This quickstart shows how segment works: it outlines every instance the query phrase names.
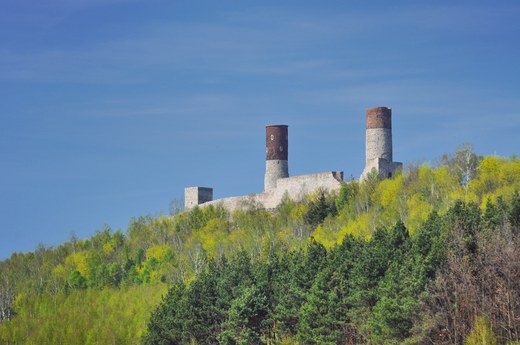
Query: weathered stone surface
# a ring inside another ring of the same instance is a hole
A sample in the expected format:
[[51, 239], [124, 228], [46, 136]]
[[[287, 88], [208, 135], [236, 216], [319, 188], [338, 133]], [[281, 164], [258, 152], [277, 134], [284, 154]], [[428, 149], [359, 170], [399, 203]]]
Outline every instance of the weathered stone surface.
[[278, 179], [275, 191], [275, 203], [274, 207], [276, 207], [281, 199], [286, 192], [290, 198], [298, 201], [303, 199], [307, 195], [319, 189], [330, 192], [330, 191], [339, 190], [343, 181], [343, 172], [324, 172], [322, 173], [312, 174], [288, 177], [288, 178]]
[[320, 189], [330, 192], [339, 190], [343, 181], [343, 172], [325, 172], [321, 173], [281, 178], [278, 180], [275, 187], [263, 193], [244, 196], [225, 198], [216, 200], [203, 204], [202, 206], [221, 204], [229, 210], [233, 210], [243, 208], [252, 203], [256, 203], [268, 209], [272, 209], [279, 205], [286, 193], [293, 200], [300, 201], [307, 195]]
[[364, 181], [372, 171], [376, 172], [378, 178], [384, 179], [387, 178], [392, 178], [397, 172], [401, 172], [403, 167], [403, 163], [399, 162], [392, 162], [385, 159], [380, 159], [372, 161], [371, 164], [367, 165], [364, 170], [360, 178], [361, 181]]
[[199, 205], [209, 202], [213, 200], [213, 189], [206, 187], [188, 187], [184, 189], [185, 193], [185, 208], [188, 209], [193, 207]]
[[276, 187], [276, 182], [280, 179], [289, 177], [288, 164], [288, 160], [266, 160], [266, 169], [264, 181], [264, 191], [268, 191]]
[[395, 173], [402, 170], [402, 163], [397, 162], [393, 162], [392, 134], [391, 113], [391, 109], [384, 107], [377, 107], [366, 110], [366, 164], [360, 178], [361, 181], [365, 180], [370, 173], [374, 170], [379, 178], [388, 178], [393, 177]]
[[[252, 194], [247, 196], [231, 197], [212, 201], [213, 192], [211, 188], [193, 187], [185, 189], [185, 207], [189, 208], [198, 205], [209, 205], [220, 204], [231, 210], [243, 207], [252, 203], [257, 203], [268, 209], [276, 208], [282, 200], [286, 193], [292, 200], [300, 200], [319, 189], [329, 192], [339, 190], [343, 181], [343, 172], [329, 172], [289, 177], [288, 160], [288, 125], [268, 125], [266, 129], [266, 168], [264, 180], [264, 192], [259, 194]], [[392, 136], [391, 109], [384, 107], [377, 107], [366, 110], [366, 164], [360, 179], [364, 180], [374, 170], [379, 178], [388, 178], [393, 177], [395, 173], [402, 170], [402, 162], [393, 162], [392, 143]]]
[[372, 129], [366, 129], [366, 165], [370, 165], [373, 162], [380, 158], [383, 158], [391, 162], [393, 158], [392, 149], [392, 133], [391, 129], [385, 128], [374, 128]]

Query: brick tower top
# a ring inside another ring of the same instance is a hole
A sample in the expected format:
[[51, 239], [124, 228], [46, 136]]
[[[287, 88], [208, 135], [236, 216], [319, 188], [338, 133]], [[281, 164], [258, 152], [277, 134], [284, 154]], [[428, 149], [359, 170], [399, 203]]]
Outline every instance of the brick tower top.
[[266, 128], [266, 160], [288, 160], [288, 125], [267, 125]]
[[384, 107], [377, 107], [371, 108], [366, 110], [366, 129], [381, 128], [385, 128], [392, 129], [391, 118], [392, 112], [390, 108]]

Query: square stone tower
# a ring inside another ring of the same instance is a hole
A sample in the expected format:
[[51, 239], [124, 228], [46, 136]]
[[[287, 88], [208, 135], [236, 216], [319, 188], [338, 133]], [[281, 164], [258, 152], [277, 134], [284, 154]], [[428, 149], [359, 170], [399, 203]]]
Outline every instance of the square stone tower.
[[185, 188], [185, 209], [189, 209], [193, 207], [213, 200], [213, 189], [206, 187], [200, 187], [189, 187]]

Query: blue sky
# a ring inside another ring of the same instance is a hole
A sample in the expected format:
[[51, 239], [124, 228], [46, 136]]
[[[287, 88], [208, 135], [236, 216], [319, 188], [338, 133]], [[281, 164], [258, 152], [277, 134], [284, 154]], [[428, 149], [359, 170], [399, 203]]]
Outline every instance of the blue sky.
[[520, 21], [520, 2], [516, 1], [232, 1], [89, 0], [1, 0], [0, 5], [0, 260], [13, 252], [33, 250], [37, 244], [56, 245], [68, 239], [71, 232], [84, 239], [105, 225], [125, 230], [131, 216], [167, 213], [170, 201], [183, 198], [183, 187], [197, 185], [213, 187], [216, 198], [262, 191], [263, 186], [265, 124], [280, 123], [289, 125], [289, 163], [291, 175], [342, 169], [347, 177], [360, 175], [364, 162], [364, 109], [385, 105], [393, 109], [394, 159], [408, 163], [432, 160], [466, 142], [472, 142], [477, 153], [509, 156], [519, 153], [520, 111]]

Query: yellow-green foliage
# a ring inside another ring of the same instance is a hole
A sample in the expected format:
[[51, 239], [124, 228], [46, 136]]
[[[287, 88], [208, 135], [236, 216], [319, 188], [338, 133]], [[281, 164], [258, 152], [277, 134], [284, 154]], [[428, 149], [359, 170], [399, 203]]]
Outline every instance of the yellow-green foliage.
[[402, 175], [399, 175], [393, 179], [382, 180], [377, 185], [372, 195], [371, 199], [374, 204], [379, 206], [379, 221], [384, 224], [390, 224], [394, 222], [402, 212], [406, 200], [403, 200], [401, 191], [403, 190], [402, 186], [403, 180]]
[[492, 156], [482, 158], [478, 167], [478, 178], [471, 181], [469, 185], [469, 192], [475, 194], [478, 198], [478, 200], [483, 206], [489, 198], [494, 203], [499, 196], [506, 200], [510, 200], [515, 191], [520, 189], [520, 159], [509, 159]]
[[369, 215], [368, 213], [363, 213], [357, 217], [353, 218], [346, 222], [346, 225], [343, 226], [338, 234], [336, 234], [337, 241], [339, 244], [346, 234], [351, 234], [357, 237], [360, 236], [366, 238], [370, 237], [370, 233], [368, 231], [368, 225], [370, 224]]
[[169, 249], [170, 251], [170, 246], [166, 245], [155, 245], [149, 248], [148, 248], [146, 252], [146, 256], [148, 259], [153, 258], [154, 258], [159, 261], [162, 261], [168, 253]]
[[146, 330], [146, 325], [151, 312], [166, 291], [166, 285], [162, 284], [134, 286], [126, 289], [93, 289], [74, 291], [69, 294], [60, 293], [54, 296], [40, 295], [26, 298], [18, 303], [17, 316], [10, 321], [0, 323], [0, 344], [59, 344], [76, 345], [97, 344], [101, 345], [110, 344], [140, 344], [140, 338]]
[[315, 240], [321, 243], [326, 247], [329, 248], [336, 244], [336, 234], [332, 229], [330, 226], [322, 226], [320, 223], [314, 231], [312, 235]]
[[[161, 283], [190, 283], [210, 259], [244, 250], [250, 255], [267, 260], [279, 251], [303, 247], [311, 236], [328, 248], [340, 242], [347, 234], [369, 238], [379, 227], [392, 228], [400, 219], [411, 233], [415, 232], [433, 210], [442, 215], [458, 200], [472, 201], [484, 207], [489, 199], [494, 202], [501, 198], [508, 203], [520, 187], [520, 160], [515, 158], [483, 157], [463, 184], [455, 161], [436, 168], [426, 164], [408, 167], [405, 172], [387, 180], [372, 178], [362, 183], [351, 181], [344, 185], [337, 196], [314, 194], [300, 203], [287, 199], [274, 210], [266, 210], [254, 204], [231, 213], [219, 206], [197, 207], [173, 216], [152, 217], [148, 216], [132, 219], [125, 234], [105, 228], [88, 239], [80, 240], [74, 239], [56, 248], [39, 248], [33, 253], [16, 253], [8, 260], [0, 263], [0, 275], [9, 274], [17, 298], [14, 310], [17, 314], [12, 320], [1, 324], [0, 342], [46, 344], [71, 343], [65, 340], [76, 339], [82, 344], [136, 343], [150, 308], [158, 301], [159, 292], [164, 290]], [[308, 217], [322, 201], [327, 208], [325, 218]], [[107, 329], [115, 329], [112, 335], [105, 333]]]
[[89, 272], [88, 271], [87, 256], [87, 252], [84, 251], [69, 255], [65, 260], [65, 265], [74, 269], [78, 270], [83, 276], [87, 276]]
[[496, 345], [498, 344], [497, 340], [489, 323], [486, 318], [482, 316], [478, 316], [475, 321], [474, 327], [469, 335], [465, 341], [465, 345]]
[[325, 222], [317, 227], [312, 234], [315, 239], [327, 247], [340, 242], [346, 234], [352, 234], [356, 236], [370, 236], [377, 227], [391, 227], [399, 220], [403, 221], [408, 230], [412, 233], [425, 221], [430, 213], [435, 210], [441, 215], [457, 200], [479, 203], [484, 209], [488, 200], [496, 202], [498, 198], [502, 198], [506, 201], [510, 201], [515, 192], [520, 190], [520, 160], [515, 158], [501, 158], [492, 156], [482, 158], [477, 167], [475, 177], [469, 181], [468, 186], [464, 186], [459, 183], [457, 175], [449, 169], [446, 165], [435, 168], [427, 164], [409, 167], [407, 172], [399, 174], [392, 179], [380, 180], [370, 179], [360, 184], [351, 181], [357, 191], [355, 197], [347, 201], [338, 212], [338, 216], [331, 221]]

